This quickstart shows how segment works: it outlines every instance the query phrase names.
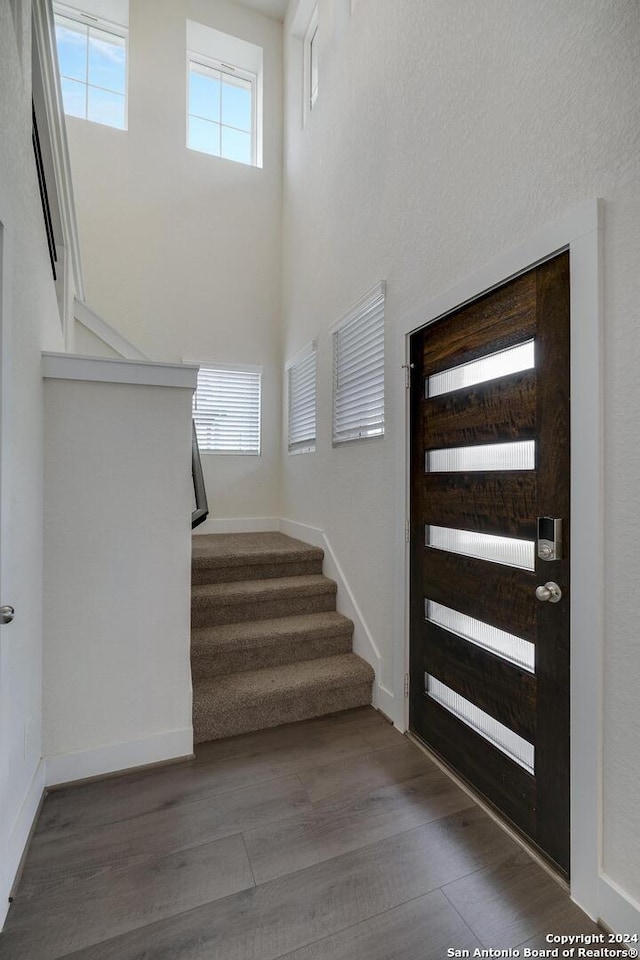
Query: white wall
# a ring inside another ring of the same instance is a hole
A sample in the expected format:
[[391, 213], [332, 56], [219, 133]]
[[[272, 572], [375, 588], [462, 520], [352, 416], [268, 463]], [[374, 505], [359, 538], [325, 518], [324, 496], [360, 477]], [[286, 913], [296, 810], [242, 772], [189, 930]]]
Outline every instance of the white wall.
[[[129, 129], [125, 132], [68, 117], [67, 124], [88, 303], [107, 321], [152, 359], [258, 364], [263, 366], [263, 457], [202, 456], [212, 516], [277, 516], [279, 503], [280, 383], [279, 368], [282, 136], [282, 24], [226, 0], [130, 0]], [[264, 47], [264, 165], [261, 170], [186, 149], [186, 18]]]
[[[42, 451], [43, 421], [40, 358], [41, 348], [63, 349], [61, 325], [50, 268], [31, 142], [31, 59], [30, 2], [0, 3], [0, 219], [3, 249], [0, 288], [0, 323], [2, 328], [1, 367], [2, 394], [0, 431], [1, 437], [0, 571], [1, 603], [14, 605], [17, 614], [12, 624], [0, 627], [0, 927], [6, 911], [7, 898], [42, 789], [42, 777], [39, 771], [41, 724], [42, 586]], [[18, 50], [11, 9], [18, 10], [20, 46]]]
[[[191, 685], [189, 655], [190, 636], [191, 390], [183, 388], [53, 379], [45, 380], [44, 602], [47, 613], [44, 631], [43, 722], [43, 753], [47, 760], [48, 782], [58, 782], [191, 752]], [[95, 362], [103, 366], [130, 369], [130, 365], [107, 360]]]
[[[383, 657], [382, 680], [393, 684], [393, 647], [402, 642], [394, 615], [393, 545], [397, 539], [395, 437], [332, 450], [330, 442], [331, 348], [328, 327], [379, 279], [387, 279], [388, 347], [406, 315], [583, 200], [603, 196], [605, 224], [605, 368], [606, 602], [603, 867], [627, 897], [640, 901], [640, 661], [636, 584], [640, 578], [637, 415], [640, 399], [638, 324], [640, 320], [640, 60], [640, 13], [634, 0], [583, 0], [520, 2], [493, 0], [474, 6], [459, 0], [370, 0], [357, 3], [350, 18], [348, 0], [320, 0], [320, 93], [307, 125], [301, 127], [302, 44], [287, 34], [298, 4], [293, 0], [286, 25], [286, 101], [283, 312], [285, 357], [291, 356], [313, 337], [318, 339], [319, 393], [317, 453], [283, 458], [283, 515], [325, 529]], [[391, 387], [404, 372], [387, 363], [387, 410], [389, 422], [399, 422]]]
[[74, 353], [85, 356], [96, 357], [100, 356], [107, 358], [117, 359], [119, 354], [101, 339], [76, 320], [74, 323]]

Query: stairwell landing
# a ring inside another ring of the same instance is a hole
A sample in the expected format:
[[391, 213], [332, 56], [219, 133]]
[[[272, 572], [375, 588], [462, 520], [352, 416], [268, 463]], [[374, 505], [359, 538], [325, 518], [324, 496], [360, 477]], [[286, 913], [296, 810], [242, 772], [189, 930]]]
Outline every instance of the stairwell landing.
[[370, 704], [374, 672], [369, 664], [352, 652], [353, 622], [336, 611], [336, 583], [322, 575], [323, 551], [279, 532], [263, 533], [197, 535], [193, 537], [191, 659], [193, 683], [193, 719], [195, 744]]

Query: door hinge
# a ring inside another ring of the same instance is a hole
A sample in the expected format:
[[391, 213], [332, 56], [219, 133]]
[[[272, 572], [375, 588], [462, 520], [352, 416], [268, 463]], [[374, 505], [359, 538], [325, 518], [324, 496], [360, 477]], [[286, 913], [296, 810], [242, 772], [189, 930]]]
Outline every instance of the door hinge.
[[404, 696], [407, 697], [409, 696], [410, 682], [410, 678], [408, 673], [407, 672], [404, 676]]
[[410, 542], [410, 521], [408, 518], [405, 522], [405, 542], [408, 543]]
[[410, 373], [412, 369], [414, 369], [415, 365], [413, 362], [408, 364], [403, 364], [402, 368], [405, 372], [405, 388], [409, 389], [410, 385]]

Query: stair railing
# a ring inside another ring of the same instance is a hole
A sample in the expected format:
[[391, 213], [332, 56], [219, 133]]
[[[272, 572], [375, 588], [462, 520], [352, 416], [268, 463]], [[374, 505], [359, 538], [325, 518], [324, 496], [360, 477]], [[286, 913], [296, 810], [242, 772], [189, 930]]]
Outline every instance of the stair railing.
[[192, 512], [191, 525], [193, 529], [206, 520], [208, 513], [208, 505], [197, 435], [194, 422], [192, 420], [192, 474], [196, 509]]

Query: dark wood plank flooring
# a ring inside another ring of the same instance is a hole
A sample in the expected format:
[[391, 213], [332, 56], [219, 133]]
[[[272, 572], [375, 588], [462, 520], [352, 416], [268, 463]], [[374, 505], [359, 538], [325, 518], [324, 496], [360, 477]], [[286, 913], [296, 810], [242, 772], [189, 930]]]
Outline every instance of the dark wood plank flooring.
[[513, 947], [536, 942], [547, 932], [597, 932], [597, 927], [574, 905], [562, 888], [420, 751], [370, 707], [344, 713], [199, 746], [195, 760], [54, 791], [45, 800], [17, 893], [0, 940], [1, 960], [278, 960], [440, 960], [448, 948]]

